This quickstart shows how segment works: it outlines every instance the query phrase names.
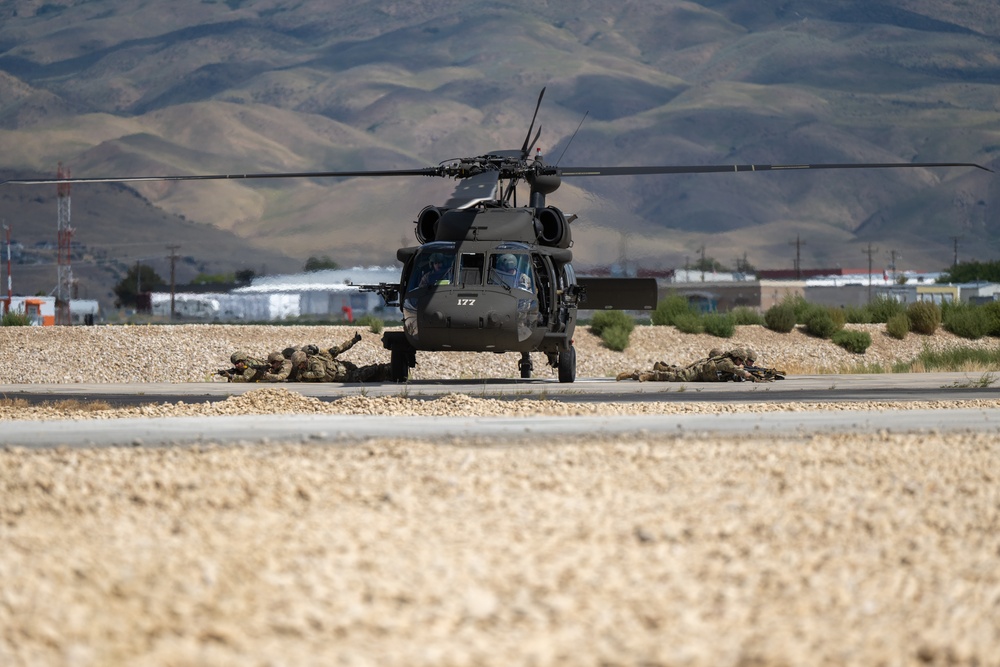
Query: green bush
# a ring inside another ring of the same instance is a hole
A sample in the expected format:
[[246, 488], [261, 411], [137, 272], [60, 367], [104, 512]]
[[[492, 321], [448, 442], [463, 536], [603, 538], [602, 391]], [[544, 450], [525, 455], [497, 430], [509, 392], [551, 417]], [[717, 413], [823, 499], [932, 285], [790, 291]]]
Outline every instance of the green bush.
[[764, 317], [766, 327], [773, 331], [781, 333], [789, 333], [794, 329], [797, 322], [794, 305], [786, 302], [782, 302], [773, 306], [766, 311]]
[[628, 314], [623, 311], [616, 310], [596, 311], [590, 323], [590, 328], [593, 334], [601, 337], [604, 330], [612, 328], [620, 328], [629, 333], [635, 328], [635, 320]]
[[984, 337], [990, 333], [992, 323], [989, 314], [984, 308], [962, 303], [963, 304], [948, 304], [942, 311], [942, 323], [945, 329], [960, 337], [974, 340]]
[[937, 329], [941, 322], [941, 309], [934, 303], [925, 301], [921, 301], [910, 304], [907, 308], [906, 312], [910, 322], [910, 329], [917, 333], [927, 335], [932, 335]]
[[831, 337], [832, 342], [850, 352], [858, 354], [864, 354], [872, 342], [871, 336], [867, 332], [847, 330], [841, 330], [835, 332]]
[[899, 340], [904, 340], [910, 331], [910, 322], [908, 317], [905, 312], [900, 312], [890, 317], [886, 323], [886, 331], [890, 336]]
[[906, 308], [902, 302], [887, 296], [878, 296], [869, 303], [865, 308], [869, 313], [871, 323], [887, 323], [892, 316], [906, 313]]
[[677, 315], [674, 319], [674, 326], [683, 333], [696, 334], [704, 332], [704, 324], [703, 317], [693, 312], [688, 312], [690, 313]]
[[1000, 337], [1000, 301], [993, 301], [981, 306], [987, 317], [990, 324], [989, 331], [989, 336]]
[[765, 325], [764, 316], [756, 310], [745, 306], [741, 306], [734, 309], [729, 313], [733, 319], [735, 325]]
[[600, 335], [602, 342], [606, 347], [615, 351], [622, 351], [628, 347], [630, 339], [631, 329], [620, 326], [610, 326], [603, 329]]
[[703, 317], [702, 321], [705, 332], [711, 335], [722, 338], [731, 338], [735, 332], [735, 320], [730, 314], [708, 314]]
[[354, 324], [358, 326], [367, 326], [372, 333], [376, 334], [381, 333], [384, 327], [384, 321], [374, 315], [369, 313], [361, 316], [354, 320]]
[[843, 328], [843, 323], [838, 321], [837, 313], [833, 309], [824, 307], [819, 307], [813, 309], [809, 314], [805, 323], [805, 331], [810, 335], [821, 338], [830, 338], [835, 333], [839, 331]]
[[802, 295], [786, 295], [780, 304], [790, 307], [794, 311], [797, 324], [804, 324], [806, 320], [813, 310], [814, 305], [809, 303]]
[[847, 306], [843, 310], [846, 323], [859, 324], [867, 324], [872, 322], [872, 313], [867, 307]]
[[13, 312], [8, 312], [3, 315], [2, 320], [0, 320], [0, 325], [5, 326], [31, 326], [31, 318], [27, 315], [23, 313]]
[[658, 303], [657, 307], [651, 316], [652, 325], [663, 326], [673, 326], [677, 316], [691, 314], [694, 312], [686, 298], [680, 295], [672, 294]]

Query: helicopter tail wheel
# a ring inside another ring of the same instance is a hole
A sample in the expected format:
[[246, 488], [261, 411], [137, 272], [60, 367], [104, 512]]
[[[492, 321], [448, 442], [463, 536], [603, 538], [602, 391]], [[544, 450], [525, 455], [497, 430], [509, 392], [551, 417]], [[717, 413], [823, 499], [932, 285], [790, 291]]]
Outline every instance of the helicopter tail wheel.
[[563, 383], [571, 383], [575, 381], [576, 373], [576, 349], [571, 345], [568, 349], [559, 353], [558, 364], [558, 373], [559, 381]]
[[522, 352], [522, 356], [518, 363], [518, 368], [520, 372], [520, 377], [523, 379], [530, 379], [533, 368], [529, 353], [525, 352]]
[[391, 380], [395, 382], [403, 382], [407, 381], [409, 373], [409, 368], [416, 364], [410, 362], [415, 360], [415, 354], [404, 345], [393, 345], [390, 357], [390, 370]]

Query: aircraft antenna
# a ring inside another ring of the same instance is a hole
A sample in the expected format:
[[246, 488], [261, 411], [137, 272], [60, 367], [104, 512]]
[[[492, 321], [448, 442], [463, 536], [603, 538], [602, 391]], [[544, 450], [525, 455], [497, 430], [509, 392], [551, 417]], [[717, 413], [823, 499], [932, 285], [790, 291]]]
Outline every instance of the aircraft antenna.
[[555, 166], [558, 166], [566, 152], [570, 144], [571, 144], [589, 113], [587, 110], [584, 115], [573, 134], [571, 135], [570, 139], [567, 143], [555, 164]]

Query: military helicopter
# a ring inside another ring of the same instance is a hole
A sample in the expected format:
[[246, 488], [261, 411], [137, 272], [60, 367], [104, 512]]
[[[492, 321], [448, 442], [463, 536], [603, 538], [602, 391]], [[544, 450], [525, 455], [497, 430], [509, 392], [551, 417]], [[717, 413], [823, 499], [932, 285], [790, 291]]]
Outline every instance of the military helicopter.
[[[520, 352], [519, 377], [530, 378], [533, 370], [530, 352], [544, 352], [548, 365], [557, 369], [559, 382], [570, 383], [576, 379], [576, 352], [573, 339], [579, 309], [652, 310], [656, 305], [657, 287], [654, 279], [577, 277], [572, 266], [572, 221], [576, 218], [547, 203], [545, 198], [559, 188], [563, 178], [605, 176], [678, 174], [817, 169], [973, 167], [993, 171], [973, 163], [848, 163], [844, 164], [563, 167], [547, 164], [536, 147], [542, 126], [532, 135], [546, 89], [541, 91], [521, 149], [492, 151], [478, 156], [445, 161], [434, 167], [395, 170], [306, 172], [6, 180], [0, 185], [246, 179], [438, 176], [460, 181], [451, 198], [441, 206], [425, 206], [414, 221], [417, 245], [396, 250], [402, 266], [399, 282], [357, 286], [360, 290], [378, 293], [388, 305], [401, 308], [403, 330], [383, 333], [382, 345], [389, 350], [392, 380], [406, 381], [419, 351]], [[517, 205], [517, 187], [523, 182], [530, 186], [527, 205]]]

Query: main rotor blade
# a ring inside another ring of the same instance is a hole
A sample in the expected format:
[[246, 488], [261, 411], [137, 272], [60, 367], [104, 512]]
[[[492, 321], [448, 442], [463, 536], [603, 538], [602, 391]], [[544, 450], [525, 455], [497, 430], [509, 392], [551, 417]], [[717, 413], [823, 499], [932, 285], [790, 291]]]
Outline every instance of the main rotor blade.
[[611, 176], [657, 174], [679, 174], [739, 172], [822, 169], [859, 169], [882, 168], [929, 168], [952, 167], [973, 167], [993, 173], [992, 169], [973, 163], [830, 163], [824, 164], [774, 165], [756, 165], [752, 164], [669, 166], [588, 167], [565, 167], [559, 169], [559, 174], [563, 177], [588, 176]]
[[53, 184], [102, 183], [151, 182], [176, 181], [228, 180], [306, 178], [384, 177], [407, 176], [444, 176], [443, 170], [438, 167], [402, 170], [308, 172], [290, 172], [231, 174], [196, 175], [145, 176], [47, 179], [12, 179], [0, 181], [0, 186], [8, 184], [30, 185]]
[[521, 159], [526, 159], [530, 150], [529, 145], [533, 128], [546, 88], [544, 86], [538, 98], [533, 116], [525, 139], [521, 151]]

